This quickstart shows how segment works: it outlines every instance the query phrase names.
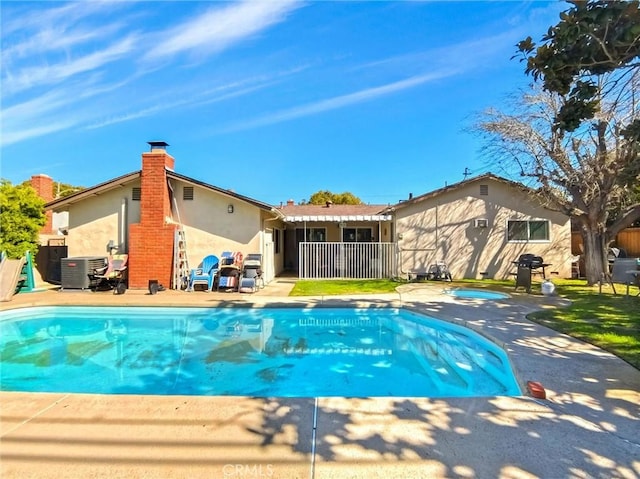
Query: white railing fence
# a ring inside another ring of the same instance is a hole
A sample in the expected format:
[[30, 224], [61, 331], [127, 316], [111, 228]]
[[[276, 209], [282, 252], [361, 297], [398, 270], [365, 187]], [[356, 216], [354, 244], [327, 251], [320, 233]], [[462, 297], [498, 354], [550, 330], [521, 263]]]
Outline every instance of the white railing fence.
[[299, 247], [299, 267], [298, 274], [301, 279], [338, 279], [342, 278], [367, 279], [390, 278], [397, 275], [397, 256], [395, 243], [351, 243], [329, 242], [300, 242]]

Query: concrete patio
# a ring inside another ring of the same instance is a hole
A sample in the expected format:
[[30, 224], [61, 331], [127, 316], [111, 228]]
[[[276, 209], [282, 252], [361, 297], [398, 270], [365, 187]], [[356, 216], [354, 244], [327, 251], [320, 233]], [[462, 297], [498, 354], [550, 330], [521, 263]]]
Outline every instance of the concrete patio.
[[273, 398], [56, 394], [1, 392], [1, 478], [372, 478], [640, 478], [640, 371], [609, 353], [526, 320], [526, 314], [536, 309], [563, 305], [560, 299], [519, 294], [506, 301], [461, 300], [442, 294], [440, 284], [401, 285], [396, 294], [343, 297], [287, 297], [294, 280], [283, 278], [255, 294], [164, 291], [152, 296], [145, 291], [132, 290], [121, 296], [105, 293], [48, 291], [19, 294], [1, 309], [42, 305], [121, 305], [262, 307], [267, 306], [324, 306], [405, 307], [447, 320], [462, 321], [494, 338], [508, 350], [520, 382], [540, 381], [546, 389], [546, 401], [526, 396], [452, 399], [405, 398]]

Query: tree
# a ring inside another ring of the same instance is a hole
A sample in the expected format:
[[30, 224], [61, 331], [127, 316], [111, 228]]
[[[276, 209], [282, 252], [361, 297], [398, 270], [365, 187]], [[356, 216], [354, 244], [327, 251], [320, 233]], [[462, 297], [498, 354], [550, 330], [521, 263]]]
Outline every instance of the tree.
[[569, 215], [579, 224], [583, 240], [586, 275], [589, 284], [597, 283], [607, 269], [607, 249], [617, 233], [640, 218], [640, 204], [634, 192], [640, 179], [640, 99], [638, 95], [640, 80], [637, 61], [640, 56], [640, 12], [637, 2], [592, 1], [588, 2], [570, 2], [574, 6], [560, 15], [561, 21], [547, 32], [538, 48], [529, 37], [518, 44], [518, 49], [527, 63], [526, 72], [543, 84], [516, 98], [509, 113], [492, 110], [486, 112], [476, 126], [488, 141], [486, 149], [508, 170], [514, 167], [521, 176], [529, 179], [546, 205]]
[[75, 186], [67, 183], [55, 182], [54, 185], [54, 197], [59, 198], [66, 197], [77, 192], [81, 191], [85, 189], [85, 187], [79, 186]]
[[358, 204], [362, 204], [361, 200], [350, 192], [338, 193], [339, 194], [333, 193], [327, 190], [321, 190], [311, 195], [311, 196], [308, 202], [300, 203], [303, 204], [309, 204], [322, 205], [329, 201], [334, 204], [348, 204], [353, 205]]
[[[584, 120], [592, 120], [599, 109], [602, 96], [609, 96], [599, 81], [602, 76], [615, 72], [618, 81], [623, 81], [638, 68], [640, 55], [640, 10], [638, 1], [601, 0], [595, 1], [567, 0], [574, 7], [560, 14], [561, 21], [542, 37], [542, 44], [538, 47], [529, 36], [517, 45], [527, 66], [525, 72], [533, 76], [536, 81], [542, 80], [544, 90], [557, 93], [564, 97], [564, 102], [556, 117], [556, 127], [568, 131], [575, 131]], [[637, 128], [640, 122], [635, 119], [629, 122]]]
[[38, 250], [39, 240], [39, 232], [45, 224], [44, 202], [30, 185], [12, 185], [9, 181], [2, 179], [0, 183], [0, 225], [2, 229], [0, 240], [0, 249], [6, 252], [9, 258], [20, 258], [29, 250], [34, 256]]

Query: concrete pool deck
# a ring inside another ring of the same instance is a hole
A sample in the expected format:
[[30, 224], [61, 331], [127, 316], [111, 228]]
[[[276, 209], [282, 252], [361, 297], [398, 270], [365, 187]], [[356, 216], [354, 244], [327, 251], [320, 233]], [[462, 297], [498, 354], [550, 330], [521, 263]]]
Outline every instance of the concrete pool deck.
[[4, 478], [362, 478], [633, 478], [640, 477], [640, 372], [614, 355], [526, 320], [526, 314], [540, 308], [562, 306], [563, 300], [522, 294], [503, 301], [459, 299], [442, 294], [442, 284], [410, 284], [399, 287], [398, 294], [294, 298], [286, 296], [296, 280], [286, 278], [274, 282], [256, 294], [163, 291], [153, 296], [135, 289], [119, 297], [108, 292], [60, 292], [51, 290], [17, 295], [1, 309], [47, 305], [83, 305], [228, 306], [241, 307], [286, 306], [405, 307], [448, 320], [462, 321], [499, 341], [507, 349], [521, 384], [531, 379], [545, 385], [547, 400], [527, 396], [443, 399], [409, 398], [279, 398], [101, 395], [0, 392], [0, 476]]

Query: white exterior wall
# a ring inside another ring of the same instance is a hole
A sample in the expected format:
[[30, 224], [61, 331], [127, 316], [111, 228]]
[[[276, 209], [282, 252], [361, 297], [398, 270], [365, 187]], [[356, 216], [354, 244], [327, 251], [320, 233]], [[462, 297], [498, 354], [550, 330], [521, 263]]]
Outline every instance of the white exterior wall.
[[133, 187], [140, 187], [140, 182], [136, 181], [119, 188], [85, 199], [79, 203], [68, 205], [69, 231], [66, 241], [68, 246], [69, 257], [84, 256], [99, 256], [108, 255], [107, 244], [112, 241], [119, 246], [120, 253], [127, 253], [128, 225], [139, 222], [140, 214], [140, 202], [131, 200]]
[[[400, 255], [401, 275], [413, 270], [425, 270], [437, 260], [445, 260], [455, 278], [486, 278], [509, 279], [516, 268], [512, 263], [520, 254], [529, 253], [542, 256], [545, 262], [552, 264], [547, 269], [547, 276], [571, 277], [571, 243], [570, 222], [567, 216], [538, 207], [534, 200], [516, 188], [494, 180], [486, 180], [472, 183], [439, 195], [399, 208], [396, 214], [396, 234]], [[530, 220], [545, 219], [550, 220], [550, 240], [537, 242], [508, 242], [507, 237], [507, 221], [512, 220]], [[479, 228], [473, 224], [475, 219], [488, 219], [488, 228]], [[479, 196], [479, 184], [489, 185], [489, 195]]]
[[[245, 256], [252, 253], [262, 254], [265, 273], [265, 282], [270, 280], [282, 270], [277, 267], [283, 262], [273, 255], [273, 241], [270, 235], [266, 235], [263, 230], [264, 216], [263, 210], [253, 205], [205, 188], [194, 186], [194, 200], [183, 200], [183, 188], [192, 184], [173, 181], [172, 186], [175, 195], [177, 207], [173, 220], [182, 223], [184, 227], [190, 267], [194, 268], [207, 256], [213, 254], [219, 257], [223, 251], [240, 252]], [[228, 205], [233, 205], [233, 213], [228, 212]], [[274, 222], [267, 222], [265, 227], [270, 228]], [[267, 260], [270, 264], [264, 264]]]

